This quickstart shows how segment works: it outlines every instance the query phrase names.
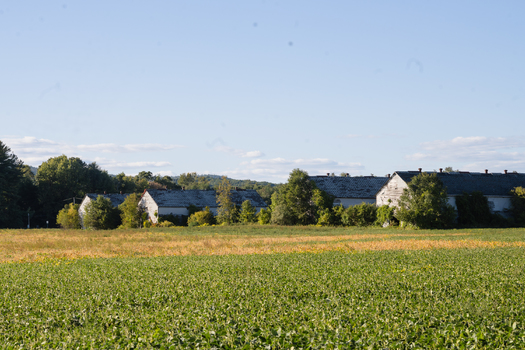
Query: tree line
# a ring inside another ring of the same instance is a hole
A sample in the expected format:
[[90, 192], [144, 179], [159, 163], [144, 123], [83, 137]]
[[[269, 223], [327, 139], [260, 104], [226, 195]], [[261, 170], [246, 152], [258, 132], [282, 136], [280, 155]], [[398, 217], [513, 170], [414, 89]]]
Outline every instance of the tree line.
[[[18, 228], [30, 226], [35, 227], [57, 227], [57, 216], [59, 211], [69, 204], [78, 204], [87, 193], [134, 193], [141, 194], [146, 189], [182, 189], [213, 189], [216, 179], [212, 176], [201, 176], [194, 172], [184, 173], [177, 177], [155, 175], [150, 171], [142, 171], [134, 176], [127, 175], [123, 172], [114, 176], [99, 167], [95, 162], [87, 163], [80, 158], [63, 155], [51, 158], [40, 165], [35, 173], [16, 156], [7, 145], [0, 140], [0, 228]], [[277, 189], [278, 185], [262, 182], [245, 180], [236, 182], [237, 187], [257, 190], [263, 199], [269, 201], [272, 193]]]
[[[182, 218], [171, 215], [158, 217], [158, 226], [251, 223], [284, 225], [355, 226], [407, 226], [419, 228], [486, 227], [525, 226], [525, 189], [520, 187], [513, 189], [509, 217], [491, 213], [487, 198], [481, 193], [466, 193], [456, 198], [456, 211], [448, 202], [446, 189], [436, 174], [421, 173], [410, 181], [397, 205], [377, 207], [373, 204], [365, 203], [345, 208], [341, 205], [333, 206], [334, 198], [317, 187], [306, 171], [294, 168], [285, 184], [277, 185], [246, 180], [232, 180], [225, 177], [211, 176], [201, 176], [194, 173], [186, 173], [176, 177], [154, 175], [148, 171], [143, 171], [135, 176], [128, 176], [122, 173], [112, 177], [95, 163], [87, 164], [80, 159], [63, 155], [42, 163], [35, 174], [14, 155], [9, 148], [0, 141], [0, 227], [24, 227], [24, 219], [32, 221], [32, 227], [49, 225], [54, 228], [58, 223], [64, 227], [79, 227], [78, 203], [86, 193], [118, 192], [133, 193], [119, 208], [113, 208], [110, 201], [101, 197], [91, 203], [85, 218], [86, 226], [95, 229], [123, 227], [128, 228], [152, 225], [136, 207], [141, 193], [146, 189], [215, 189], [217, 193], [218, 213], [214, 217], [208, 208], [189, 207], [189, 217]], [[231, 201], [231, 192], [235, 187], [255, 189], [270, 205], [258, 213], [248, 200], [239, 207]]]

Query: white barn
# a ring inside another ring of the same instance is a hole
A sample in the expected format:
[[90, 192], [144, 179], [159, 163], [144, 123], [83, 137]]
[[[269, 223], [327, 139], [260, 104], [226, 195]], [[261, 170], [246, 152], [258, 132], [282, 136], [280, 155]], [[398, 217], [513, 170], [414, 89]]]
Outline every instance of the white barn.
[[[148, 218], [155, 224], [158, 220], [156, 213], [160, 216], [172, 214], [176, 216], [189, 215], [188, 207], [191, 205], [201, 208], [209, 207], [211, 212], [216, 216], [218, 205], [216, 199], [216, 192], [213, 190], [178, 190], [151, 189], [145, 190], [138, 205], [148, 214]], [[232, 201], [239, 206], [248, 199], [256, 209], [257, 213], [262, 209], [268, 206], [255, 190], [231, 190]]]
[[[456, 197], [464, 193], [481, 192], [488, 200], [489, 206], [492, 212], [505, 215], [507, 210], [512, 206], [510, 202], [511, 196], [510, 191], [517, 186], [525, 187], [525, 174], [521, 173], [490, 173], [486, 170], [484, 173], [474, 172], [440, 172], [434, 172], [443, 183], [447, 191], [449, 203], [456, 209]], [[399, 199], [407, 185], [413, 177], [421, 173], [421, 170], [417, 171], [396, 171], [389, 180], [380, 190], [377, 195], [376, 202], [378, 206], [384, 205], [397, 206]]]
[[346, 208], [350, 206], [357, 205], [363, 203], [368, 203], [375, 204], [376, 200], [376, 194], [388, 180], [388, 177], [363, 176], [364, 177], [324, 176], [311, 176], [310, 179], [315, 183], [317, 187], [335, 198], [334, 201], [334, 206], [341, 204]]

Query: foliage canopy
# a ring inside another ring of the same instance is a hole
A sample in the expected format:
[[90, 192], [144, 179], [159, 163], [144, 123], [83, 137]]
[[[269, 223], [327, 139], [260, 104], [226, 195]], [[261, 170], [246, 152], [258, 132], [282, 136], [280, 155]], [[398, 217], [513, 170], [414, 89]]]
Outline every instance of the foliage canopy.
[[399, 200], [398, 207], [395, 213], [396, 218], [402, 222], [420, 228], [447, 228], [452, 225], [455, 217], [455, 212], [452, 206], [448, 202], [447, 193], [443, 184], [436, 174], [421, 173], [413, 178], [408, 184], [408, 188], [405, 188], [402, 195]]

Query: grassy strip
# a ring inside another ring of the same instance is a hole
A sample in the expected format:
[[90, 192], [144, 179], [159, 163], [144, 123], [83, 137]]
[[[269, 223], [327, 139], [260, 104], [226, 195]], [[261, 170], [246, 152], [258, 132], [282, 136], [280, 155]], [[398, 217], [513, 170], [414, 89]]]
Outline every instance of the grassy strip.
[[227, 227], [173, 228], [164, 229], [97, 231], [71, 230], [0, 230], [0, 262], [41, 261], [47, 259], [65, 258], [70, 259], [101, 257], [105, 258], [116, 257], [190, 255], [262, 254], [273, 253], [372, 250], [404, 250], [446, 248], [478, 248], [523, 246], [525, 241], [525, 229], [431, 230], [413, 230], [366, 228], [273, 227], [256, 226], [231, 226]]
[[493, 349], [525, 347], [525, 305], [523, 301], [525, 261], [523, 248], [496, 248], [411, 251], [364, 251], [348, 254], [336, 252], [296, 254], [202, 256], [150, 258], [59, 260], [40, 263], [0, 265], [0, 342], [4, 347], [43, 348], [247, 348], [309, 348], [404, 349], [408, 348]]

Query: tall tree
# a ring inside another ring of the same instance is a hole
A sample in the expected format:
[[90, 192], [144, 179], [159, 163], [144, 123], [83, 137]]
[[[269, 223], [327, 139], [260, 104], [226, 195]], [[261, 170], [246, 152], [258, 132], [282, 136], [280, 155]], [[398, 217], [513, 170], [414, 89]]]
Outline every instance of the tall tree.
[[22, 169], [22, 163], [6, 144], [0, 141], [0, 228], [16, 227], [20, 227], [23, 225], [20, 207], [18, 202], [20, 197], [19, 194], [19, 186], [23, 176]]
[[217, 189], [217, 195], [216, 200], [218, 205], [217, 214], [217, 221], [220, 223], [225, 223], [230, 224], [236, 222], [237, 215], [237, 211], [234, 203], [232, 199], [231, 194], [232, 187], [226, 176], [223, 176], [220, 184]]
[[120, 212], [120, 216], [122, 221], [122, 228], [139, 228], [141, 225], [141, 211], [138, 205], [140, 200], [140, 196], [135, 193], [133, 193], [126, 197], [123, 203], [119, 205]]
[[240, 222], [245, 223], [252, 223], [256, 222], [257, 219], [256, 214], [256, 209], [252, 204], [250, 200], [247, 200], [242, 203], [241, 207], [240, 216]]
[[69, 158], [64, 155], [48, 159], [40, 165], [36, 176], [36, 180], [38, 185], [38, 197], [45, 219], [49, 221], [53, 227], [55, 224], [55, 220], [59, 210], [64, 206], [64, 201], [71, 200], [74, 198], [81, 198], [87, 193], [98, 193], [106, 191], [110, 192], [115, 190], [114, 182], [106, 172], [100, 169], [96, 163], [87, 164], [79, 158], [73, 157]]
[[72, 157], [68, 158], [65, 154], [57, 157], [51, 158], [47, 161], [42, 163], [39, 168], [36, 177], [38, 185], [38, 197], [41, 204], [43, 212], [47, 220], [54, 226], [56, 217], [59, 211], [64, 205], [65, 200], [84, 196], [87, 190], [86, 186], [87, 180], [86, 171], [87, 165], [79, 158]]
[[88, 229], [99, 230], [107, 230], [116, 228], [121, 224], [120, 214], [120, 210], [112, 206], [111, 200], [110, 200], [100, 195], [94, 200], [87, 204], [85, 208], [86, 211], [83, 217], [83, 226]]
[[314, 224], [316, 221], [316, 206], [313, 200], [315, 192], [316, 186], [314, 182], [310, 180], [307, 172], [299, 169], [294, 169], [290, 174], [287, 184], [280, 188], [279, 192], [272, 194], [272, 223], [278, 224], [278, 218], [282, 216], [285, 220], [286, 224], [290, 224], [294, 225], [298, 224], [303, 225]]
[[451, 226], [454, 220], [455, 214], [453, 207], [448, 202], [447, 193], [443, 184], [436, 174], [421, 173], [411, 179], [400, 198], [395, 214], [396, 218], [402, 222], [407, 223], [419, 228], [446, 228]]

